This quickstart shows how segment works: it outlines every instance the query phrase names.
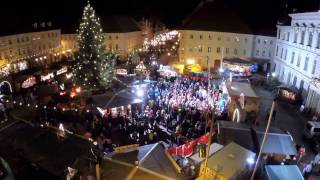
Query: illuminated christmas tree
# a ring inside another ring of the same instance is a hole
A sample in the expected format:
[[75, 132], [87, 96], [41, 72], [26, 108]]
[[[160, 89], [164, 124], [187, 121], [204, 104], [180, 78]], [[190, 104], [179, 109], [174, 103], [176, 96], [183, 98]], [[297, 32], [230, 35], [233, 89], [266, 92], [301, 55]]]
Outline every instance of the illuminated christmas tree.
[[78, 30], [77, 29], [78, 35], [77, 39], [78, 47], [78, 52], [75, 57], [76, 61], [73, 70], [73, 79], [74, 85], [83, 87], [85, 89], [90, 90], [94, 90], [104, 88], [108, 86], [113, 78], [113, 69], [116, 57], [116, 55], [109, 53], [105, 53], [105, 49], [103, 32], [102, 28], [100, 24], [100, 19], [95, 15], [95, 11], [88, 1], [88, 3], [84, 9], [83, 14], [82, 21]]

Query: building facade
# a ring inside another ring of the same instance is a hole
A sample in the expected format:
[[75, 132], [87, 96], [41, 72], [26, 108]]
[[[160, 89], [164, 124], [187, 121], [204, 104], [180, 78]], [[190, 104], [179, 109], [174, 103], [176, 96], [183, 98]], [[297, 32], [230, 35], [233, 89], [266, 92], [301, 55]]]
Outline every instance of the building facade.
[[57, 60], [56, 56], [60, 49], [60, 29], [47, 30], [35, 29], [35, 32], [24, 33], [12, 35], [0, 36], [0, 76], [3, 77], [8, 75], [13, 72], [18, 72], [34, 66], [46, 64]]
[[310, 83], [313, 78], [319, 78], [320, 74], [320, 25], [320, 12], [310, 12], [306, 13], [302, 13], [292, 14], [288, 15], [292, 18], [291, 24], [287, 25], [277, 25], [277, 34], [276, 49], [274, 61], [274, 71], [277, 75], [278, 80], [287, 85], [297, 88], [302, 91], [303, 97], [307, 96], [308, 91]]
[[[179, 54], [180, 62], [184, 62], [185, 64], [192, 63], [200, 64], [203, 67], [207, 67], [208, 64], [207, 59], [209, 58], [210, 62], [210, 66], [213, 66], [215, 60], [220, 60], [223, 58], [236, 58], [245, 59], [249, 60], [254, 58], [257, 59], [264, 59], [270, 61], [274, 57], [275, 43], [275, 37], [269, 36], [265, 36], [250, 34], [246, 34], [227, 32], [201, 31], [189, 30], [184, 30], [180, 31], [180, 35], [181, 34]], [[268, 67], [264, 67], [265, 72]]]
[[[220, 59], [229, 59], [254, 60], [259, 59], [265, 62], [270, 62], [274, 55], [275, 43], [275, 35], [261, 35], [254, 30], [246, 23], [230, 8], [225, 4], [223, 0], [218, 0], [214, 1], [202, 1], [199, 5], [189, 17], [185, 19], [183, 28], [179, 31], [180, 33], [179, 60], [186, 65], [191, 64], [199, 64], [206, 69], [209, 63], [211, 67], [218, 63], [221, 63]], [[268, 67], [264, 67], [265, 72]]]
[[187, 64], [199, 64], [203, 67], [207, 67], [207, 58], [209, 58], [211, 67], [214, 65], [213, 60], [219, 60], [223, 57], [224, 58], [228, 58], [239, 57], [246, 58], [251, 57], [252, 52], [253, 40], [253, 35], [247, 34], [230, 33], [224, 32], [205, 31], [185, 30], [181, 30], [180, 33], [180, 45], [179, 54], [180, 62], [183, 62]]
[[[135, 20], [130, 17], [126, 16], [106, 16], [101, 18], [101, 23], [104, 34], [105, 45], [106, 51], [110, 51], [118, 54], [125, 57], [132, 51], [135, 49], [141, 48], [143, 43], [143, 34]], [[64, 52], [74, 52], [78, 50], [77, 43], [77, 34], [73, 31], [63, 32], [61, 38], [61, 45]]]
[[[142, 47], [142, 36], [141, 31], [134, 31], [136, 32], [116, 33], [104, 33], [106, 50], [109, 51], [116, 53], [122, 56], [127, 56], [132, 50], [137, 49]], [[61, 45], [64, 52], [73, 52], [77, 51], [78, 47], [77, 44], [77, 34], [62, 34], [61, 37]]]

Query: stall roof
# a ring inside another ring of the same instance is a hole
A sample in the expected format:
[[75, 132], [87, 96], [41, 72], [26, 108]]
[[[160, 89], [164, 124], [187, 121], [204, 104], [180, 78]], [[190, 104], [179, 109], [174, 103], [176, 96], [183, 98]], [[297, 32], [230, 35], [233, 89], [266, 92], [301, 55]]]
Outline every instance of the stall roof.
[[259, 97], [252, 88], [252, 87], [249, 83], [241, 82], [233, 82], [229, 85], [227, 85], [227, 89], [230, 96], [240, 96], [241, 93], [244, 93], [244, 96], [247, 97], [252, 97], [259, 98]]
[[301, 172], [297, 166], [298, 165], [267, 165], [266, 167], [265, 165], [266, 172], [269, 180], [303, 180], [304, 178], [301, 173]]
[[[224, 146], [220, 144], [216, 143], [212, 143], [210, 147], [210, 149], [209, 156], [210, 156], [223, 148]], [[199, 157], [199, 153], [197, 151], [196, 153], [189, 157], [192, 160], [197, 164], [202, 162], [205, 158], [203, 158]]]
[[[287, 134], [269, 133], [265, 144], [263, 150], [264, 153], [272, 154], [273, 153], [279, 154], [296, 155], [297, 153], [296, 148], [291, 136]], [[257, 132], [258, 139], [260, 144], [262, 143], [262, 141], [264, 133], [262, 132]]]
[[131, 92], [131, 88], [126, 88], [128, 89], [124, 89], [116, 93], [112, 92], [108, 92], [103, 94], [93, 95], [91, 98], [94, 104], [99, 107], [104, 109], [108, 108], [112, 108], [117, 107], [129, 105], [133, 104], [140, 103], [143, 101], [137, 97], [136, 96], [136, 95]]
[[57, 94], [59, 91], [58, 87], [56, 86], [58, 85], [39, 85], [41, 86], [37, 86], [36, 91], [37, 95], [40, 96], [45, 96]]
[[165, 152], [165, 150], [164, 146], [160, 143], [154, 143], [156, 144], [152, 144], [138, 147], [138, 148], [131, 149], [128, 151], [120, 153], [116, 153], [110, 158], [116, 161], [120, 161], [132, 165], [138, 165], [138, 167], [160, 174], [168, 178], [176, 179], [180, 179], [181, 178], [171, 161], [169, 159]]
[[249, 65], [252, 64], [256, 63], [248, 60], [246, 60], [239, 58], [225, 58], [224, 57], [223, 62], [225, 62], [233, 64], [247, 64]]
[[251, 158], [255, 159], [255, 153], [252, 152], [233, 142], [231, 142], [226, 146], [209, 158], [208, 163], [208, 167], [216, 171], [226, 179], [230, 179], [232, 177], [237, 173], [247, 168], [247, 159]]
[[[248, 149], [255, 151], [261, 144], [264, 132], [264, 129], [260, 128], [252, 128], [256, 133], [256, 139], [253, 135], [251, 131], [249, 126], [244, 124], [224, 121], [219, 121], [218, 124], [221, 142], [221, 144], [226, 144], [233, 141]], [[281, 154], [296, 155], [296, 151], [295, 144], [291, 136], [276, 128], [271, 128], [266, 141], [263, 151], [265, 153], [274, 153]]]

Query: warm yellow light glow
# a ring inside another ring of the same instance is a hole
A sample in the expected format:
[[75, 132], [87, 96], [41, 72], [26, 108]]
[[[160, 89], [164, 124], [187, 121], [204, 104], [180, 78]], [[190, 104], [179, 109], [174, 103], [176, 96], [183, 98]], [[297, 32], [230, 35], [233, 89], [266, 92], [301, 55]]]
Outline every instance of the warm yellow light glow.
[[79, 86], [77, 89], [76, 87], [76, 92], [79, 93], [81, 92], [81, 88]]
[[195, 61], [194, 59], [187, 59], [186, 63], [187, 61], [187, 65], [188, 64], [192, 65], [193, 63], [194, 65]]

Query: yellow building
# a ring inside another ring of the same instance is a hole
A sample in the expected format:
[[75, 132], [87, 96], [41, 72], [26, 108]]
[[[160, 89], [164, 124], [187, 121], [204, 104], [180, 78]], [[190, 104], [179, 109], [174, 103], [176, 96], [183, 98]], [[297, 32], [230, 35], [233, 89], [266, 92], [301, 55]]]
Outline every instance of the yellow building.
[[[105, 46], [107, 51], [111, 51], [116, 53], [122, 56], [127, 56], [132, 50], [137, 49], [142, 47], [143, 42], [142, 37], [142, 33], [137, 24], [132, 18], [125, 16], [108, 16], [104, 17], [101, 17], [101, 22], [104, 33], [105, 39]], [[72, 33], [62, 33], [61, 44], [64, 51], [77, 51], [77, 34], [74, 34], [76, 27]]]
[[51, 22], [46, 23], [38, 23], [30, 24], [31, 29], [25, 30], [25, 33], [9, 34], [3, 34], [3, 36], [0, 36], [0, 76], [4, 76], [11, 72], [17, 72], [25, 69], [29, 67], [49, 63], [56, 60], [54, 54], [59, 51], [60, 45], [60, 29], [53, 29], [51, 23]]
[[[183, 26], [179, 31], [181, 35], [179, 53], [179, 61], [185, 64], [199, 64], [206, 69], [208, 62], [212, 68], [215, 64], [219, 67], [220, 61], [223, 58], [239, 58], [248, 60], [256, 58], [253, 52], [259, 44], [254, 40], [261, 36], [259, 35], [249, 27], [249, 25], [245, 22], [221, 0], [209, 1], [202, 1], [189, 17], [184, 20]], [[268, 43], [261, 51], [265, 52], [264, 56], [258, 57], [271, 60], [274, 50], [274, 43]], [[266, 36], [259, 38], [259, 42], [265, 40]], [[270, 56], [266, 55], [270, 54]]]

